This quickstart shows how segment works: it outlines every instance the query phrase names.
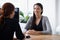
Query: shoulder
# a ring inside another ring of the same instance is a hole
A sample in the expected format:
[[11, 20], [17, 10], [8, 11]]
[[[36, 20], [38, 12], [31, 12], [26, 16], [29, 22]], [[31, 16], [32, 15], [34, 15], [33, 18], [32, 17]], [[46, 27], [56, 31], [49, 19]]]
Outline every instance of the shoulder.
[[48, 20], [48, 17], [46, 16], [42, 16], [43, 21], [44, 20]]
[[49, 18], [46, 16], [41, 16], [44, 18]]

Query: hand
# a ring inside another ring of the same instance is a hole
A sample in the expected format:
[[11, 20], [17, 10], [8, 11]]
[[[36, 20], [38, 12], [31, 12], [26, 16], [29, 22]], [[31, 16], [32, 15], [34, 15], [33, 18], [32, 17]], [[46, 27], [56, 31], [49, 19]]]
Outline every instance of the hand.
[[29, 30], [25, 33], [28, 34], [33, 35], [37, 34], [37, 31], [33, 30]]

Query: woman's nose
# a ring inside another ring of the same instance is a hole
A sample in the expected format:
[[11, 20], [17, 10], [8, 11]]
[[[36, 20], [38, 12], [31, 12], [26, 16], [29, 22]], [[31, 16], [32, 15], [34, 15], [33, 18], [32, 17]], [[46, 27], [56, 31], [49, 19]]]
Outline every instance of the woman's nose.
[[37, 9], [34, 10], [37, 11]]

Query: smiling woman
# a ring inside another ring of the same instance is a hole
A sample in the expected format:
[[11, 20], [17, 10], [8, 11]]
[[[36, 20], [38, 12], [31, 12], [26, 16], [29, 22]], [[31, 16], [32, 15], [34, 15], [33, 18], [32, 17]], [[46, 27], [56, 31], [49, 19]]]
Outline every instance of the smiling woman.
[[35, 5], [34, 3], [33, 10], [33, 15], [28, 21], [25, 29], [28, 31], [25, 33], [30, 34], [34, 34], [32, 35], [39, 34], [52, 34], [51, 26], [47, 16], [44, 16], [42, 15], [43, 11], [43, 5], [40, 3], [36, 3]]

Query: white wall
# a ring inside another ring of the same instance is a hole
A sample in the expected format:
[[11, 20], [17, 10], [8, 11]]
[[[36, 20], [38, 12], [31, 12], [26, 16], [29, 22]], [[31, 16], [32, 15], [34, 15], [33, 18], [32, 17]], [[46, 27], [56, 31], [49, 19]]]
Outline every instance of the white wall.
[[57, 26], [60, 25], [60, 0], [55, 0], [57, 1], [56, 4], [57, 2], [56, 6], [57, 10], [56, 14], [57, 20]]
[[57, 23], [56, 28], [56, 34], [59, 34], [60, 36], [60, 0], [56, 0], [56, 25]]

